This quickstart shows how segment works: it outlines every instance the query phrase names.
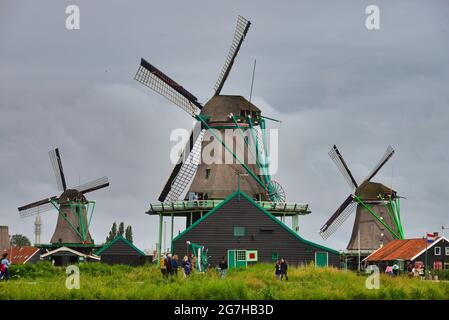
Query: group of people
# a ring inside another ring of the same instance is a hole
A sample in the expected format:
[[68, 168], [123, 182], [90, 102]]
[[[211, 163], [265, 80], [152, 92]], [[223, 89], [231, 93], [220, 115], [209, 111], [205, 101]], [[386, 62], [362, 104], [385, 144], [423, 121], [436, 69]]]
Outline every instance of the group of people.
[[2, 254], [2, 257], [0, 265], [0, 280], [4, 280], [2, 279], [8, 280], [10, 279], [10, 275], [9, 271], [10, 265], [11, 264], [8, 258], [8, 253], [6, 252]]
[[288, 277], [287, 273], [288, 269], [288, 265], [285, 259], [283, 258], [276, 260], [275, 269], [275, 274], [278, 279], [281, 280], [285, 277], [285, 280], [288, 281]]
[[208, 194], [206, 192], [204, 195], [201, 193], [194, 193], [193, 198], [192, 200], [196, 201], [201, 200], [208, 200], [209, 198]]
[[410, 278], [414, 277], [418, 277], [419, 276], [423, 281], [425, 278], [425, 268], [424, 264], [422, 264], [414, 265], [413, 263], [409, 263], [407, 267], [408, 274]]
[[385, 272], [386, 274], [391, 276], [395, 276], [399, 275], [399, 268], [398, 264], [395, 263], [393, 266], [387, 266], [385, 270]]
[[186, 255], [179, 264], [179, 259], [178, 255], [174, 255], [170, 254], [163, 255], [160, 260], [160, 267], [163, 277], [173, 276], [177, 277], [179, 267], [182, 270], [184, 277], [188, 277], [191, 273], [196, 258], [191, 255], [188, 256]]

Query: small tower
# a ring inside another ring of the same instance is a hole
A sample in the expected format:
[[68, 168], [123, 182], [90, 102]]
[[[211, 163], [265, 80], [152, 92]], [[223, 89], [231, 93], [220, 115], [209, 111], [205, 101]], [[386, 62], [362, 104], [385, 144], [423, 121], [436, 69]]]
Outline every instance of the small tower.
[[41, 219], [39, 214], [37, 214], [36, 217], [34, 224], [35, 226], [35, 245], [37, 245], [41, 243]]

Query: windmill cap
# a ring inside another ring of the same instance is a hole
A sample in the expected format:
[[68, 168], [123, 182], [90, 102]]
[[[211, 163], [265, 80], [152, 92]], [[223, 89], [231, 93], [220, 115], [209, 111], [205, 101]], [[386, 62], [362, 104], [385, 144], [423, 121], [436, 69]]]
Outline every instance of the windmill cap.
[[231, 113], [236, 116], [240, 116], [241, 111], [247, 111], [256, 112], [260, 114], [261, 110], [256, 106], [241, 96], [235, 95], [216, 95], [209, 100], [205, 105], [201, 112], [202, 115], [210, 116], [210, 122], [231, 122], [234, 121], [228, 117]]

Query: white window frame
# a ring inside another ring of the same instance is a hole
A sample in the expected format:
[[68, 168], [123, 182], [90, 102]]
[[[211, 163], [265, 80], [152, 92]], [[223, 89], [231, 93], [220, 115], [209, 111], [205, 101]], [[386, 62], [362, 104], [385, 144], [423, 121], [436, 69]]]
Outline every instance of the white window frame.
[[[441, 255], [441, 247], [439, 247], [435, 246], [434, 249], [434, 255], [439, 256]], [[438, 250], [438, 254], [437, 252]]]
[[449, 247], [445, 247], [445, 255], [448, 256], [449, 256]]

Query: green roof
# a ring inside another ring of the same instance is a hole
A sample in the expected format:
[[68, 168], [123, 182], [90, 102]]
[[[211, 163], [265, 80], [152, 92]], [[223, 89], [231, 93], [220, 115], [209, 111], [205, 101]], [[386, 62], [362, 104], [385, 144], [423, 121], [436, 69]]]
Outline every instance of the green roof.
[[101, 256], [101, 253], [107, 249], [112, 245], [118, 241], [120, 240], [124, 242], [129, 246], [139, 253], [141, 255], [145, 255], [145, 253], [143, 252], [135, 246], [125, 238], [123, 236], [119, 235], [112, 241], [103, 246], [102, 248], [98, 250], [95, 254]]
[[274, 221], [299, 240], [307, 244], [317, 248], [331, 252], [335, 254], [339, 255], [339, 252], [333, 249], [314, 243], [310, 241], [306, 240], [300, 236], [294, 231], [264, 208], [260, 206], [257, 202], [243, 192], [239, 190], [232, 194], [218, 205], [186, 229], [173, 239], [172, 244], [172, 252], [173, 250], [173, 241], [175, 241], [186, 233], [198, 226], [201, 222], [214, 213], [233, 198], [236, 196], [242, 196], [250, 202], [266, 215]]

